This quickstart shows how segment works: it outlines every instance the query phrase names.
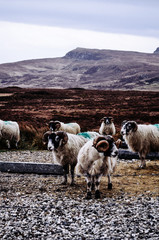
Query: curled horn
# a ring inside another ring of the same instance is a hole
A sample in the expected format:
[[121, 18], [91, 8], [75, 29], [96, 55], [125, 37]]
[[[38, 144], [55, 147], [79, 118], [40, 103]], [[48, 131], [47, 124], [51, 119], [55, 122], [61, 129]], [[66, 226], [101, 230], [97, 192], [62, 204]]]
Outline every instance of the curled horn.
[[68, 139], [68, 137], [67, 133], [62, 131], [58, 131], [57, 134], [62, 140], [62, 145], [65, 145], [67, 143]]
[[49, 135], [51, 134], [51, 131], [48, 131], [44, 133], [42, 140], [44, 144], [47, 144]]
[[98, 136], [100, 137], [95, 138], [93, 142], [93, 146], [97, 149], [98, 152], [106, 152], [108, 149], [109, 148], [109, 144], [107, 140], [103, 137]]
[[57, 130], [60, 128], [61, 124], [59, 121], [55, 121], [55, 125]]

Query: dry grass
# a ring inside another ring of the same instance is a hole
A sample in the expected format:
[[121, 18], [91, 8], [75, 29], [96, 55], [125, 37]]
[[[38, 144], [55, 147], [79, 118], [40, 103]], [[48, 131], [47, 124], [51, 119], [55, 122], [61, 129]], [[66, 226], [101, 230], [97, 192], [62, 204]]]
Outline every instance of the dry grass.
[[[101, 181], [100, 188], [100, 189], [102, 193], [102, 198], [109, 197], [115, 197], [127, 195], [130, 196], [134, 196], [143, 195], [155, 197], [159, 196], [159, 161], [147, 161], [147, 168], [145, 169], [140, 169], [139, 166], [139, 161], [131, 162], [122, 162], [119, 162], [116, 171], [112, 177], [113, 190], [108, 190], [107, 187], [107, 177], [103, 177]], [[64, 186], [60, 187], [60, 191], [64, 191], [67, 195], [72, 195], [76, 194], [82, 196], [80, 197], [84, 197], [86, 193], [86, 183], [84, 177], [80, 177], [82, 178], [76, 178], [76, 186], [72, 188], [70, 187]], [[57, 188], [59, 189], [59, 185]], [[55, 189], [56, 191], [56, 186]]]
[[103, 195], [112, 195], [127, 194], [132, 196], [135, 195], [143, 194], [155, 196], [159, 196], [159, 161], [149, 161], [148, 160], [146, 169], [140, 169], [139, 166], [139, 161], [133, 162], [135, 163], [120, 162], [117, 167], [116, 171], [113, 177], [112, 176], [113, 189], [111, 192], [106, 189], [107, 180], [105, 176], [103, 179], [101, 185], [101, 190], [103, 193]]
[[[100, 188], [102, 194], [101, 199], [108, 197], [112, 198], [112, 197], [116, 198], [127, 195], [128, 196], [137, 196], [142, 195], [146, 196], [155, 197], [159, 196], [159, 161], [147, 161], [147, 169], [139, 169], [138, 165], [139, 161], [132, 162], [119, 162], [115, 173], [112, 177], [113, 189], [108, 191], [107, 186], [107, 177], [103, 177], [101, 181]], [[62, 185], [58, 183], [62, 181], [57, 181], [57, 179], [52, 180], [51, 177], [48, 182], [44, 177], [44, 181], [47, 181], [47, 186], [50, 190], [56, 194], [63, 194], [67, 196], [75, 197], [79, 196], [82, 198], [84, 198], [86, 194], [86, 182], [84, 177], [76, 178], [76, 183], [73, 187], [69, 185]]]

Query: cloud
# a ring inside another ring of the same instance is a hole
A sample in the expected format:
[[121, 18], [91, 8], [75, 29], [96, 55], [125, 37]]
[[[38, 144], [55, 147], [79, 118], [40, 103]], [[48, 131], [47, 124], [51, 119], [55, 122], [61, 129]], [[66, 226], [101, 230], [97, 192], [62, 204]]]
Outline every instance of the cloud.
[[0, 48], [1, 56], [0, 61], [1, 63], [18, 61], [23, 60], [30, 59], [45, 58], [60, 57], [64, 56], [67, 52], [78, 47], [90, 48], [105, 49], [125, 50], [129, 51], [152, 52], [158, 47], [158, 38], [135, 36], [131, 35], [119, 34], [108, 33], [93, 31], [78, 29], [65, 28], [59, 27], [53, 27], [36, 25], [17, 23], [4, 22], [0, 22], [1, 35], [0, 42]]
[[66, 28], [81, 29], [110, 33], [128, 34], [135, 35], [145, 36], [150, 37], [159, 37], [159, 27], [158, 29], [159, 16], [158, 12], [159, 6], [159, 1], [155, 0], [132, 0], [82, 0], [78, 1], [70, 0], [44, 0], [4, 0], [0, 0], [1, 7], [0, 10], [0, 21], [8, 21], [34, 24], [39, 25], [54, 26]]

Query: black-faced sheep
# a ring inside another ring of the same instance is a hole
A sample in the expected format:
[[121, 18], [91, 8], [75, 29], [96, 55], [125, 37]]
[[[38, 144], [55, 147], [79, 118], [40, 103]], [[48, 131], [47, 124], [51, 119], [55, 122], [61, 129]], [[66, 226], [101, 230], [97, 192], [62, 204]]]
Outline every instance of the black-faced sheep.
[[70, 123], [64, 123], [59, 121], [55, 121], [51, 120], [49, 123], [49, 127], [51, 131], [55, 132], [56, 131], [62, 131], [74, 134], [78, 134], [80, 132], [80, 128], [79, 124], [75, 123], [76, 122]]
[[139, 154], [139, 156], [141, 160], [141, 164], [140, 167], [142, 168], [146, 167], [146, 163], [145, 158], [146, 160], [146, 155], [151, 152], [159, 152], [159, 130], [157, 127], [157, 123], [156, 126], [154, 125], [152, 125], [138, 124], [134, 121], [128, 121], [124, 123], [121, 129], [121, 135], [122, 133], [124, 139], [131, 151], [140, 153]]
[[[55, 161], [62, 165], [65, 173], [64, 175], [64, 179], [63, 184], [66, 184], [67, 182], [67, 175], [69, 172], [69, 166], [71, 166], [71, 186], [74, 182], [74, 169], [77, 163], [77, 156], [80, 149], [88, 140], [91, 140], [89, 138], [79, 135], [72, 134], [61, 131], [53, 132], [48, 131], [48, 132], [45, 133], [43, 138], [43, 142], [47, 143], [47, 146], [48, 150], [52, 151], [55, 158]], [[96, 133], [96, 137], [98, 134], [99, 133]]]
[[7, 147], [10, 148], [10, 143], [13, 142], [17, 148], [18, 143], [20, 140], [20, 131], [18, 123], [13, 121], [6, 121], [0, 120], [0, 139], [5, 139], [7, 144]]
[[115, 135], [116, 131], [115, 124], [114, 126], [113, 118], [111, 117], [103, 117], [101, 120], [101, 125], [99, 129], [99, 133], [102, 135]]
[[108, 189], [112, 189], [112, 185], [110, 177], [111, 174], [114, 170], [116, 163], [116, 158], [118, 154], [118, 150], [113, 138], [109, 135], [105, 136], [98, 136], [92, 140], [88, 141], [79, 151], [77, 159], [76, 172], [79, 175], [84, 175], [86, 179], [87, 183], [87, 192], [86, 199], [91, 199], [92, 195], [91, 190], [95, 189], [95, 198], [100, 198], [100, 192], [99, 190], [100, 180], [103, 175], [107, 175], [108, 177]]

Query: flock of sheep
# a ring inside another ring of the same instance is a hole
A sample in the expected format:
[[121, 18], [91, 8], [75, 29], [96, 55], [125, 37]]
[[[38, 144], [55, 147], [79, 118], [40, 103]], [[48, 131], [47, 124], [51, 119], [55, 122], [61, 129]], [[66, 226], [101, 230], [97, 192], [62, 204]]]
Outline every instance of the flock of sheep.
[[[69, 165], [71, 172], [71, 184], [74, 184], [74, 170], [76, 170], [76, 174], [85, 176], [87, 183], [87, 193], [86, 198], [88, 199], [92, 198], [92, 190], [95, 190], [95, 198], [100, 198], [100, 193], [99, 188], [100, 184], [100, 180], [103, 175], [108, 175], [108, 189], [112, 189], [111, 174], [114, 171], [118, 154], [118, 149], [120, 146], [121, 140], [119, 139], [115, 142], [112, 136], [116, 134], [116, 129], [112, 117], [105, 117], [101, 119], [101, 125], [98, 132], [80, 132], [80, 126], [76, 123], [71, 123], [67, 124], [57, 121], [50, 121], [49, 126], [50, 130], [44, 134], [43, 140], [49, 150], [53, 152], [53, 157], [57, 162], [63, 166], [65, 173], [63, 183], [67, 184], [67, 175], [69, 172]], [[121, 128], [121, 133], [128, 147], [134, 152], [138, 152], [141, 159], [141, 166], [142, 168], [146, 167], [145, 159], [147, 154], [152, 151], [159, 152], [159, 132], [158, 125], [148, 125], [138, 124], [134, 121], [123, 121]]]
[[[95, 198], [100, 198], [100, 193], [99, 189], [101, 177], [104, 175], [108, 175], [108, 189], [112, 189], [111, 174], [114, 171], [118, 154], [118, 149], [120, 146], [121, 141], [119, 138], [116, 142], [112, 136], [116, 134], [116, 129], [112, 117], [105, 117], [101, 119], [101, 125], [98, 132], [81, 132], [79, 124], [75, 123], [68, 123], [68, 124], [58, 121], [49, 121], [49, 130], [43, 136], [43, 141], [47, 146], [48, 150], [52, 151], [54, 160], [63, 166], [64, 174], [63, 184], [67, 184], [67, 175], [69, 172], [69, 167], [71, 172], [71, 185], [74, 184], [74, 172], [76, 169], [76, 174], [85, 176], [87, 183], [87, 190], [86, 199], [92, 199], [92, 191], [95, 190]], [[134, 121], [123, 121], [121, 128], [121, 134], [126, 143], [131, 151], [138, 152], [141, 160], [141, 168], [146, 167], [145, 157], [150, 152], [159, 152], [159, 125], [150, 125], [138, 124]], [[0, 137], [5, 139], [9, 149], [10, 147], [10, 141], [14, 141], [16, 146], [20, 139], [20, 132], [18, 122], [4, 121], [0, 120]]]

